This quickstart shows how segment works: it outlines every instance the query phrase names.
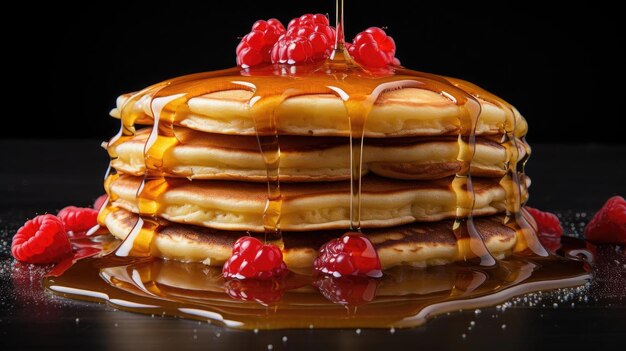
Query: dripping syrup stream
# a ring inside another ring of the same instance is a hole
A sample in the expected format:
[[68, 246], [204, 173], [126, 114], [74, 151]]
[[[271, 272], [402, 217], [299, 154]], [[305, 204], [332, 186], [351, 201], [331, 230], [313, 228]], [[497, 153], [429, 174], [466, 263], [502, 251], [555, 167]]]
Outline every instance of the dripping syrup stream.
[[525, 201], [522, 196], [522, 190], [526, 188], [524, 173], [518, 174], [518, 164], [525, 161], [529, 155], [526, 155], [520, 159], [519, 154], [519, 149], [515, 133], [517, 126], [515, 114], [512, 107], [504, 104], [500, 104], [506, 114], [506, 119], [503, 134], [503, 144], [507, 152], [506, 173], [501, 182], [506, 192], [506, 210], [505, 223], [515, 229], [517, 234], [517, 242], [513, 252], [528, 255], [534, 255], [545, 257], [550, 254], [543, 246], [535, 235], [530, 225], [522, 213], [522, 207]]
[[[264, 232], [265, 243], [270, 243], [282, 248], [284, 247], [280, 225], [282, 202], [282, 196], [280, 188], [280, 148], [278, 130], [277, 131], [276, 109], [285, 98], [281, 97], [279, 102], [272, 105], [267, 109], [260, 108], [260, 112], [254, 113], [254, 118], [255, 132], [260, 152], [265, 166], [267, 181], [267, 192], [266, 203], [263, 212], [262, 221]], [[252, 108], [265, 104], [266, 100], [272, 98], [259, 95], [254, 95], [247, 104]]]
[[475, 130], [482, 111], [480, 103], [468, 93], [464, 93], [466, 101], [460, 105], [462, 112], [459, 116], [460, 127], [458, 138], [459, 152], [457, 158], [461, 165], [453, 180], [452, 185], [457, 198], [456, 218], [453, 227], [457, 240], [458, 257], [467, 263], [475, 261], [479, 266], [495, 266], [497, 263], [486, 247], [483, 237], [474, 225], [473, 214], [475, 203], [475, 191], [470, 170], [476, 147], [476, 141]]
[[[344, 0], [336, 0], [336, 11], [335, 15], [336, 33], [334, 52], [343, 52], [345, 48], [345, 39], [344, 24], [345, 26], [344, 17]], [[331, 60], [335, 59], [331, 55]]]
[[[131, 130], [134, 135], [135, 125], [140, 116], [142, 110], [135, 105], [148, 95], [153, 122], [153, 127], [143, 151], [145, 168], [143, 178], [136, 195], [139, 219], [118, 249], [112, 255], [123, 257], [129, 256], [138, 257], [152, 257], [153, 240], [160, 227], [157, 217], [161, 211], [159, 197], [167, 191], [170, 186], [170, 181], [165, 177], [166, 171], [163, 163], [164, 155], [173, 147], [179, 143], [174, 131], [176, 119], [188, 112], [187, 102], [192, 98], [209, 92], [206, 83], [210, 78], [221, 77], [231, 74], [233, 69], [213, 72], [201, 73], [180, 77], [154, 85], [134, 95], [125, 102], [121, 110], [122, 129], [118, 135], [123, 135], [124, 140], [131, 138], [131, 134], [124, 131]], [[99, 223], [104, 223], [106, 216], [114, 207], [101, 212], [103, 218], [99, 217]], [[118, 178], [118, 174], [108, 178], [108, 184]], [[210, 88], [214, 90], [225, 89], [221, 85]]]
[[[339, 96], [343, 101], [348, 116], [349, 132], [350, 158], [350, 221], [349, 225], [350, 230], [361, 231], [361, 206], [362, 184], [362, 167], [364, 140], [365, 124], [366, 118], [376, 98], [370, 94], [365, 100], [369, 100], [366, 106], [357, 102], [356, 104], [351, 101], [352, 97], [343, 90]], [[344, 15], [344, 0], [336, 0], [335, 23], [336, 35], [334, 48], [329, 60], [332, 67], [339, 67], [344, 71], [352, 66], [352, 62], [350, 57], [345, 48]], [[339, 92], [340, 89], [335, 88], [334, 91]]]

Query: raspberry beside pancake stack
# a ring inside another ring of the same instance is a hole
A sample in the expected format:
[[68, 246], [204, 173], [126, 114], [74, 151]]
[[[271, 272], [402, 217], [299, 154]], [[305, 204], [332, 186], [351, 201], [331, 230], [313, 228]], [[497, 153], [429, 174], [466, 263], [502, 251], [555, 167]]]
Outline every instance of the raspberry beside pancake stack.
[[[405, 264], [417, 266], [444, 264], [468, 257], [456, 243], [463, 231], [478, 232], [483, 244], [496, 258], [534, 246], [536, 239], [521, 207], [527, 196], [528, 180], [516, 166], [527, 158], [530, 150], [523, 138], [528, 126], [518, 111], [496, 97], [467, 82], [397, 68], [381, 75], [350, 71], [343, 77], [319, 70], [302, 74], [279, 74], [266, 70], [255, 72], [234, 69], [176, 78], [121, 97], [111, 115], [122, 119], [122, 131], [107, 144], [113, 170], [105, 185], [111, 201], [98, 220], [121, 240], [128, 236], [140, 216], [154, 224], [145, 252], [155, 256], [220, 265], [229, 257], [231, 244], [242, 235], [261, 235], [267, 228], [268, 208], [276, 210], [284, 245], [285, 261], [290, 268], [309, 268], [323, 242], [342, 234], [357, 222], [377, 249], [383, 268]], [[275, 191], [280, 181], [279, 201], [268, 196], [268, 187]], [[363, 143], [362, 163], [354, 152]], [[278, 141], [268, 147], [267, 140]], [[361, 188], [350, 186], [358, 182]]]

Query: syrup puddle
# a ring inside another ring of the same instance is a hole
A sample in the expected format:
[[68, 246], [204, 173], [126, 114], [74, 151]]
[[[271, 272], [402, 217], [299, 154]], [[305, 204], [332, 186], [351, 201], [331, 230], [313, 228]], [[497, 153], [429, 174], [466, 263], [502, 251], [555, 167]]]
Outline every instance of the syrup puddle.
[[316, 277], [292, 273], [280, 281], [227, 281], [222, 278], [220, 269], [196, 263], [186, 263], [150, 258], [116, 257], [109, 246], [99, 255], [79, 260], [67, 268], [53, 270], [52, 274], [44, 279], [44, 286], [55, 294], [70, 298], [105, 303], [122, 310], [150, 314], [166, 315], [205, 321], [233, 328], [254, 329], [317, 328], [371, 328], [414, 327], [425, 323], [427, 319], [439, 314], [462, 309], [473, 309], [499, 304], [516, 296], [532, 292], [583, 285], [591, 279], [589, 264], [591, 255], [584, 247], [584, 241], [563, 237], [563, 247], [557, 256], [542, 258], [514, 255], [489, 268], [476, 265], [456, 264], [425, 268], [397, 267], [386, 271], [382, 279], [335, 278], [326, 276]]
[[[144, 149], [145, 173], [136, 197], [140, 220], [122, 244], [105, 245], [100, 254], [97, 239], [85, 239], [77, 257], [61, 262], [43, 282], [47, 289], [61, 296], [106, 303], [122, 310], [205, 320], [229, 327], [245, 329], [315, 328], [374, 328], [409, 327], [423, 324], [430, 317], [453, 310], [478, 308], [501, 303], [515, 296], [536, 291], [582, 285], [591, 278], [587, 261], [576, 257], [592, 257], [585, 251], [583, 242], [568, 239], [559, 256], [549, 256], [534, 234], [521, 209], [525, 200], [521, 195], [524, 164], [528, 156], [521, 157], [518, 149], [515, 111], [502, 100], [468, 83], [397, 67], [381, 72], [370, 72], [355, 64], [344, 50], [343, 33], [343, 1], [336, 1], [337, 43], [329, 61], [277, 74], [275, 65], [242, 72], [237, 68], [176, 78], [151, 86], [128, 98], [120, 110], [121, 130], [110, 142], [109, 146], [123, 142], [135, 135], [135, 125], [143, 121], [145, 105], [150, 107], [153, 128]], [[174, 128], [192, 113], [187, 102], [203, 95], [231, 90], [242, 90], [253, 93], [246, 106], [253, 117], [255, 133], [266, 170], [268, 191], [262, 224], [266, 241], [282, 246], [281, 215], [279, 122], [276, 110], [287, 98], [305, 95], [332, 94], [342, 99], [348, 121], [347, 135], [350, 139], [350, 230], [361, 230], [361, 187], [363, 147], [368, 116], [381, 93], [402, 88], [414, 88], [436, 93], [445, 97], [458, 109], [458, 162], [460, 166], [451, 185], [457, 198], [454, 230], [460, 263], [437, 267], [421, 268], [401, 267], [387, 270], [382, 279], [317, 277], [293, 273], [278, 281], [224, 281], [220, 269], [193, 263], [182, 263], [150, 257], [150, 245], [160, 226], [156, 220], [163, 210], [159, 198], [175, 180], [164, 166], [164, 154], [180, 142]], [[500, 144], [507, 149], [506, 174], [501, 183], [507, 194], [506, 206], [507, 224], [519, 233], [513, 256], [497, 261], [491, 256], [473, 223], [474, 193], [470, 172], [475, 150], [476, 127], [482, 112], [480, 98], [505, 110], [506, 122], [499, 132], [504, 136]], [[110, 198], [99, 214], [99, 223], [103, 224], [116, 198]], [[111, 167], [104, 185], [106, 189], [119, 175]], [[118, 155], [110, 151], [113, 160]]]

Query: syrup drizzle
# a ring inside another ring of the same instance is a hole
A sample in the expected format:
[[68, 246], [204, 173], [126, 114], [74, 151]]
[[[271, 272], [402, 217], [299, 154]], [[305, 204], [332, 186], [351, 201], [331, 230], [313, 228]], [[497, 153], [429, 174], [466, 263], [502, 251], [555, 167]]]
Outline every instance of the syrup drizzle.
[[[455, 85], [488, 102], [500, 108], [505, 113], [505, 123], [501, 126], [499, 131], [502, 136], [501, 145], [506, 149], [505, 174], [500, 183], [506, 192], [506, 214], [504, 223], [516, 231], [517, 235], [514, 252], [527, 255], [548, 256], [548, 252], [538, 240], [531, 226], [525, 218], [522, 207], [526, 200], [521, 196], [527, 192], [524, 168], [530, 154], [530, 148], [526, 146], [523, 138], [521, 144], [524, 149], [525, 156], [520, 159], [520, 145], [516, 136], [517, 124], [517, 119], [514, 107], [490, 93], [485, 91], [470, 83], [463, 81], [457, 81]], [[521, 166], [521, 172], [517, 169]]]
[[[172, 287], [161, 286], [140, 274], [162, 261], [151, 259], [153, 239], [160, 227], [158, 217], [161, 212], [160, 198], [174, 182], [187, 181], [164, 176], [173, 173], [164, 166], [163, 158], [171, 148], [181, 143], [176, 136], [176, 127], [192, 113], [189, 107], [189, 100], [208, 94], [231, 90], [247, 90], [253, 94], [247, 102], [247, 111], [252, 117], [259, 150], [266, 166], [267, 186], [266, 203], [259, 231], [264, 231], [266, 241], [283, 247], [280, 226], [282, 203], [280, 187], [280, 153], [278, 110], [285, 101], [296, 96], [315, 94], [333, 94], [342, 100], [348, 118], [350, 150], [350, 230], [361, 231], [361, 189], [364, 138], [368, 117], [381, 94], [394, 89], [415, 88], [432, 91], [450, 100], [458, 107], [458, 161], [461, 165], [451, 184], [457, 198], [456, 217], [453, 228], [457, 239], [458, 259], [471, 265], [453, 265], [447, 268], [458, 276], [446, 299], [421, 305], [419, 311], [446, 302], [454, 302], [454, 309], [463, 304], [457, 299], [479, 298], [488, 293], [497, 294], [505, 288], [520, 287], [506, 296], [534, 290], [515, 277], [538, 270], [531, 258], [548, 256], [527, 220], [523, 210], [525, 181], [524, 166], [530, 155], [530, 148], [521, 159], [517, 136], [516, 110], [508, 103], [470, 83], [398, 67], [382, 71], [370, 71], [354, 62], [345, 48], [343, 0], [336, 1], [336, 44], [327, 62], [306, 66], [269, 66], [244, 70], [237, 68], [194, 74], [163, 81], [129, 96], [120, 109], [121, 128], [108, 144], [111, 160], [117, 158], [114, 147], [134, 136], [137, 124], [152, 124], [152, 129], [144, 149], [145, 173], [137, 194], [140, 219], [124, 241], [107, 256], [85, 260], [69, 270], [70, 274], [48, 279], [46, 285], [54, 292], [76, 297], [80, 294], [55, 290], [55, 286], [76, 286], [78, 274], [95, 287], [95, 291], [105, 291], [111, 304], [113, 296], [138, 303], [145, 299], [146, 304], [169, 314], [197, 318], [204, 315], [182, 311], [181, 306], [195, 306], [196, 310], [214, 311], [224, 307], [213, 304], [222, 296], [213, 294], [172, 295]], [[482, 113], [480, 99], [499, 108], [506, 114], [505, 123], [500, 127], [501, 143], [506, 149], [505, 175], [500, 183], [506, 191], [506, 224], [517, 231], [517, 242], [513, 251], [518, 254], [509, 260], [497, 261], [492, 257], [473, 221], [475, 195], [470, 170], [476, 147], [476, 128]], [[95, 278], [112, 267], [122, 267], [125, 272], [139, 272], [142, 282], [123, 283], [125, 278], [117, 273], [109, 275], [108, 285]], [[359, 314], [360, 321], [353, 320], [343, 326], [384, 326], [375, 321], [380, 315]], [[570, 286], [589, 278], [587, 274], [577, 275], [572, 272], [551, 275], [552, 279], [568, 277], [575, 280], [560, 283]], [[110, 212], [115, 210], [114, 199], [111, 195], [99, 213], [98, 220], [101, 226]], [[425, 317], [404, 317], [411, 322], [385, 322], [385, 326], [419, 325]], [[110, 165], [105, 178], [105, 189], [119, 176]], [[265, 327], [297, 327], [298, 323], [277, 323]], [[244, 323], [234, 326], [256, 327], [250, 314]], [[541, 263], [553, 267], [566, 261], [550, 259]], [[292, 307], [286, 302], [288, 314]], [[434, 310], [425, 315], [446, 310]], [[152, 290], [145, 290], [148, 283]]]
[[[459, 259], [470, 261], [476, 259], [478, 264], [490, 266], [495, 264], [473, 222], [474, 192], [469, 170], [475, 150], [475, 129], [481, 114], [480, 104], [473, 95], [442, 77], [400, 68], [382, 72], [370, 72], [355, 63], [345, 49], [343, 15], [343, 1], [337, 1], [337, 31], [335, 47], [329, 60], [315, 67], [292, 67], [288, 70], [272, 67], [240, 71], [236, 68], [213, 72], [200, 73], [173, 79], [151, 86], [131, 96], [121, 108], [121, 130], [110, 142], [114, 145], [127, 139], [135, 133], [135, 123], [144, 117], [142, 113], [147, 103], [154, 123], [144, 151], [146, 169], [143, 181], [137, 194], [139, 213], [142, 219], [136, 224], [142, 228], [133, 230], [136, 249], [127, 250], [130, 255], [148, 255], [151, 241], [158, 226], [156, 218], [160, 212], [159, 198], [168, 188], [171, 178], [166, 178], [162, 159], [169, 149], [179, 143], [175, 133], [175, 126], [191, 113], [188, 104], [191, 99], [207, 94], [236, 89], [244, 89], [253, 93], [247, 104], [252, 115], [260, 152], [265, 163], [267, 179], [267, 193], [262, 225], [267, 241], [282, 246], [280, 227], [282, 200], [280, 189], [280, 150], [278, 124], [275, 112], [285, 100], [298, 95], [332, 93], [342, 100], [347, 113], [350, 139], [350, 229], [359, 231], [361, 227], [361, 189], [364, 134], [368, 116], [381, 93], [390, 90], [411, 87], [433, 91], [449, 99], [459, 107], [458, 145], [459, 149], [457, 160], [462, 164], [451, 185], [457, 196], [457, 214], [454, 227], [457, 238]], [[516, 227], [529, 228], [520, 211], [519, 180], [515, 168], [518, 152], [508, 152], [509, 157], [507, 174], [512, 181], [505, 182], [509, 199], [507, 209]], [[524, 251], [527, 243], [536, 243], [531, 234], [521, 236], [516, 251]], [[513, 136], [505, 145], [509, 151], [518, 149], [507, 146], [516, 142], [514, 117], [506, 132]], [[508, 106], [498, 98], [490, 96], [498, 106]], [[102, 210], [99, 222], [103, 223], [108, 210]], [[474, 96], [482, 91], [476, 88]], [[541, 253], [539, 249], [531, 251]]]

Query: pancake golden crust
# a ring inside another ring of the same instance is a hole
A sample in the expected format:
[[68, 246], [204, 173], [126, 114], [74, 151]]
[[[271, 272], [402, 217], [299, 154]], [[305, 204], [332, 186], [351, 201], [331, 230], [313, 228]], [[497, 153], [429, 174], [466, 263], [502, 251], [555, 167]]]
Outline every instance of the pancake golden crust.
[[[264, 184], [239, 182], [171, 179], [147, 182], [144, 189], [167, 185], [167, 189], [155, 199], [158, 206], [157, 215], [174, 222], [185, 223], [225, 230], [238, 230], [263, 231], [262, 217], [268, 191]], [[457, 195], [451, 187], [452, 179], [448, 178], [430, 181], [402, 181], [373, 176], [363, 177], [363, 185], [361, 201], [361, 224], [363, 228], [389, 227], [414, 222], [431, 222], [455, 217], [457, 208]], [[289, 231], [304, 231], [349, 228], [350, 204], [349, 182], [329, 182], [325, 183], [286, 183], [282, 187], [281, 229]], [[478, 216], [495, 214], [504, 210], [505, 192], [497, 179], [478, 178], [473, 181], [475, 196], [474, 215]], [[108, 191], [114, 200], [114, 205], [138, 213], [136, 193], [140, 186], [142, 177], [122, 176], [111, 182]]]
[[[215, 179], [263, 182], [267, 180], [265, 166], [255, 137], [203, 133], [180, 127], [175, 130], [180, 143], [167, 151], [163, 158], [162, 170], [169, 176], [197, 179]], [[401, 179], [437, 179], [453, 175], [461, 171], [462, 163], [457, 160], [459, 145], [455, 137], [370, 139], [365, 141], [363, 168], [364, 174], [369, 172], [390, 178]], [[283, 182], [335, 181], [349, 179], [350, 175], [349, 147], [347, 138], [331, 137], [304, 137], [282, 136], [279, 140], [281, 149], [280, 178]], [[145, 170], [143, 150], [149, 134], [149, 129], [143, 129], [128, 141], [110, 146], [111, 151], [118, 156], [111, 163], [112, 167], [126, 174], [142, 175]], [[498, 143], [487, 138], [478, 138], [476, 145], [476, 150], [471, 167], [471, 173], [476, 176], [502, 177], [505, 172], [506, 149]], [[518, 139], [520, 156], [524, 157], [527, 144]]]
[[[421, 266], [440, 265], [454, 262], [457, 258], [456, 240], [452, 228], [453, 222], [449, 220], [433, 223], [422, 224], [417, 223], [391, 228], [366, 230], [365, 233], [375, 246], [384, 269], [402, 265]], [[238, 231], [225, 231], [190, 225], [182, 225], [159, 219], [161, 226], [155, 235], [150, 251], [153, 256], [188, 262], [202, 262], [209, 265], [220, 266], [230, 257], [232, 244], [240, 237], [250, 233]], [[345, 231], [335, 230], [311, 233], [283, 232], [285, 262], [290, 269], [310, 268], [319, 248], [324, 242], [342, 235]], [[494, 256], [501, 258], [507, 255], [516, 243], [515, 231], [503, 224], [503, 217], [499, 215], [475, 219], [475, 225], [483, 237], [487, 247]], [[115, 209], [107, 216], [105, 224], [114, 236], [124, 239], [138, 219], [137, 215], [122, 209]], [[251, 234], [258, 237], [262, 239], [261, 234]]]
[[[458, 134], [460, 129], [459, 118], [465, 112], [451, 100], [433, 91], [416, 88], [403, 88], [384, 92], [379, 97], [368, 116], [364, 132], [366, 137], [429, 136]], [[254, 116], [250, 108], [249, 102], [253, 95], [252, 91], [237, 89], [209, 93], [190, 99], [182, 112], [178, 111], [178, 124], [196, 130], [213, 133], [244, 135], [255, 135]], [[345, 107], [340, 98], [331, 94], [311, 94], [294, 96], [283, 101], [275, 110], [278, 134], [284, 135], [331, 136], [348, 136], [350, 128]], [[476, 127], [476, 135], [493, 135], [501, 132], [501, 127], [505, 122], [508, 111], [478, 97], [478, 101], [481, 105], [481, 114]], [[137, 124], [152, 124], [151, 96], [147, 93], [126, 110], [139, 115]], [[516, 121], [516, 136], [520, 137], [526, 134], [527, 124], [523, 117], [513, 108]], [[119, 118], [121, 109], [132, 94], [124, 94], [117, 98], [117, 107], [111, 111], [111, 116]], [[456, 81], [451, 78], [447, 78], [452, 84]]]

